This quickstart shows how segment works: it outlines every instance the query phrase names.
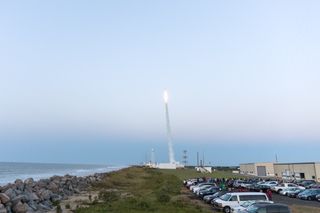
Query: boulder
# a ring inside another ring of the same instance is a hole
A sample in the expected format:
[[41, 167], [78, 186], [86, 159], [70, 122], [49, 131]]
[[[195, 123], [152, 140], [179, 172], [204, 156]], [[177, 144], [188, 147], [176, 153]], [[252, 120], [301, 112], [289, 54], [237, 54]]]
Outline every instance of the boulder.
[[51, 197], [51, 201], [53, 202], [57, 202], [62, 200], [62, 196], [57, 194], [52, 194]]
[[54, 182], [50, 182], [47, 188], [51, 191], [56, 193], [57, 191], [58, 193], [59, 187], [55, 182]]
[[24, 183], [24, 184], [29, 185], [33, 185], [34, 183], [34, 179], [33, 178], [29, 178], [25, 180]]
[[20, 179], [16, 179], [16, 180], [14, 184], [17, 190], [23, 191], [24, 187], [24, 184], [22, 180]]
[[31, 209], [35, 211], [38, 210], [38, 207], [36, 202], [34, 201], [30, 201], [29, 200], [28, 205]]
[[7, 211], [4, 205], [2, 204], [0, 204], [0, 213], [7, 213]]
[[13, 211], [16, 213], [26, 213], [28, 209], [28, 205], [25, 203], [23, 205], [23, 203], [19, 201], [18, 203], [13, 206]]
[[27, 202], [28, 200], [27, 196], [25, 195], [19, 195], [15, 197], [11, 200], [11, 201], [13, 205], [14, 206], [21, 201], [23, 202]]
[[49, 190], [44, 189], [40, 190], [39, 197], [41, 200], [49, 200], [52, 194], [53, 193]]
[[10, 196], [10, 199], [14, 198], [16, 195], [15, 191], [11, 188], [9, 188], [4, 192], [9, 198]]
[[30, 201], [37, 201], [41, 199], [37, 196], [37, 194], [33, 192], [29, 193], [24, 194], [27, 196], [27, 200]]
[[10, 201], [10, 197], [6, 194], [4, 193], [0, 193], [0, 202], [1, 200], [0, 204], [1, 203], [5, 204]]

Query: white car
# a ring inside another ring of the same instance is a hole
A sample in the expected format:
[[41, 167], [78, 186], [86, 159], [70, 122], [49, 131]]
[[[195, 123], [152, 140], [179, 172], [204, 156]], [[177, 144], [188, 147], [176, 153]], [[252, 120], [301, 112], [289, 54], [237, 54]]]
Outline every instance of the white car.
[[294, 188], [304, 189], [306, 188], [292, 183], [282, 183], [282, 184], [275, 186], [271, 187], [271, 190], [275, 192], [279, 193], [283, 190], [285, 189]]
[[196, 189], [197, 191], [200, 187], [208, 185], [213, 185], [213, 183], [201, 183], [197, 185], [195, 185], [190, 187], [190, 190], [193, 192], [195, 192]]
[[281, 190], [279, 193], [280, 194], [286, 196], [287, 196], [288, 192], [292, 192], [298, 190], [302, 190], [300, 188], [296, 187], [289, 187], [291, 188], [286, 188]]
[[232, 208], [234, 208], [238, 207], [247, 201], [269, 201], [269, 200], [266, 194], [261, 192], [234, 192], [230, 193], [227, 193], [222, 196], [221, 197], [214, 200], [213, 204], [216, 209], [223, 210], [224, 213], [230, 213]]
[[231, 208], [231, 212], [234, 213], [240, 213], [247, 209], [247, 208], [253, 204], [260, 203], [265, 204], [269, 203], [273, 203], [273, 201], [248, 201], [244, 202], [244, 203], [237, 207]]
[[267, 181], [265, 182], [259, 185], [263, 186], [266, 186], [271, 188], [272, 187], [278, 185], [278, 181]]
[[213, 186], [214, 185], [201, 185], [203, 186], [193, 188], [193, 193], [197, 194], [200, 190], [209, 188]]

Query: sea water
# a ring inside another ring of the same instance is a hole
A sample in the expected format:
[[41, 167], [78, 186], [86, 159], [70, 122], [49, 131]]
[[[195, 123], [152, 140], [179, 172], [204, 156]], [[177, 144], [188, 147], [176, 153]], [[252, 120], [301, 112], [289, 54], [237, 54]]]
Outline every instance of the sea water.
[[4, 185], [4, 184], [13, 182], [17, 179], [21, 179], [23, 180], [28, 178], [32, 178], [36, 180], [47, 178], [56, 175], [62, 176], [67, 174], [72, 175], [81, 176], [85, 176], [96, 173], [101, 173], [113, 171], [118, 170], [125, 167], [123, 166], [114, 166], [100, 165], [78, 164], [59, 164], [37, 163], [20, 163], [0, 162], [0, 185]]

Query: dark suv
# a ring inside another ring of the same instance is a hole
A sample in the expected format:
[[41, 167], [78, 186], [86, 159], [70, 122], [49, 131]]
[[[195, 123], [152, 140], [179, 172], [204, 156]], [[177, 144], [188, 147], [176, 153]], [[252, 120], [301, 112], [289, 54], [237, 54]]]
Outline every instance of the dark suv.
[[283, 204], [261, 204], [257, 203], [252, 205], [245, 211], [243, 212], [250, 213], [291, 213], [291, 212], [288, 206]]

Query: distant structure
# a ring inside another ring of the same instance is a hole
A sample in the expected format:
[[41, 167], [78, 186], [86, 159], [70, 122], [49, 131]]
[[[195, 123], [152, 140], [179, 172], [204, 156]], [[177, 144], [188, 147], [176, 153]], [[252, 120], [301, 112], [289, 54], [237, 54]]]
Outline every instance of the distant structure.
[[187, 150], [184, 150], [183, 153], [183, 157], [181, 158], [183, 158], [182, 162], [184, 166], [186, 166], [188, 162]]
[[146, 162], [145, 161], [144, 165], [151, 168], [157, 168], [157, 166], [155, 158], [155, 151], [152, 147], [150, 154], [150, 157], [149, 162], [147, 159]]
[[275, 177], [284, 179], [289, 180], [314, 180], [320, 182], [320, 162], [298, 162], [288, 163], [260, 162], [256, 162], [254, 163], [246, 163], [240, 164], [240, 173], [242, 174], [263, 177]]
[[175, 159], [172, 141], [171, 127], [170, 125], [169, 110], [168, 106], [169, 96], [167, 90], [165, 90], [163, 94], [163, 96], [165, 107], [166, 125], [167, 134], [168, 148], [169, 163], [159, 163], [157, 166], [157, 168], [164, 169], [174, 169], [184, 167], [184, 166], [180, 164], [181, 163], [175, 161]]

